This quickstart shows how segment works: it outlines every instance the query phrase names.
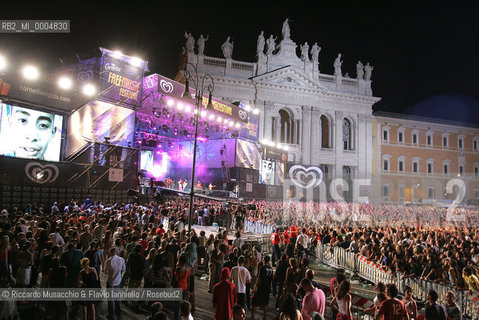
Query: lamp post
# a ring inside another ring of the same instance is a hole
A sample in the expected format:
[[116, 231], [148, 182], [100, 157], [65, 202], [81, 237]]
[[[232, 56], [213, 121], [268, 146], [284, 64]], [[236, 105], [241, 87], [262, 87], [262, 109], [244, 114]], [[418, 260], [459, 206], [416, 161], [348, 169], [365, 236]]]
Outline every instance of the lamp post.
[[[183, 72], [186, 80], [185, 83], [185, 89], [182, 95], [182, 98], [187, 99], [193, 99], [192, 95], [189, 90], [189, 84], [191, 80], [195, 88], [195, 97], [194, 116], [195, 128], [194, 139], [193, 156], [192, 169], [191, 186], [188, 221], [188, 234], [191, 235], [192, 223], [192, 217], [194, 213], [194, 199], [195, 177], [196, 155], [198, 132], [198, 124], [201, 111], [203, 95], [206, 89], [208, 93], [208, 102], [205, 108], [207, 110], [213, 110], [212, 99], [212, 93], [214, 89], [214, 81], [210, 74], [204, 74], [201, 79], [195, 66], [191, 63], [187, 63]], [[195, 72], [192, 74], [186, 69], [189, 64]], [[205, 83], [205, 79], [209, 80], [211, 83]], [[202, 81], [200, 86], [200, 79]]]

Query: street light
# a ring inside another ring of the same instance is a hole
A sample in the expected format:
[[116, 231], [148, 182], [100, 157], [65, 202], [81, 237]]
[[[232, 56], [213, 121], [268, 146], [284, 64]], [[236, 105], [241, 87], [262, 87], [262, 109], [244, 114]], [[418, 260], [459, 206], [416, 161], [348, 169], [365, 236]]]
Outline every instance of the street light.
[[[193, 156], [192, 169], [191, 186], [189, 210], [188, 225], [188, 234], [191, 235], [192, 223], [192, 217], [194, 213], [194, 209], [193, 205], [194, 199], [196, 153], [198, 136], [198, 125], [202, 102], [203, 95], [207, 90], [208, 94], [208, 102], [205, 108], [207, 110], [213, 110], [214, 108], [212, 104], [212, 93], [214, 90], [214, 81], [210, 74], [204, 74], [201, 80], [200, 78], [197, 69], [193, 64], [187, 63], [183, 72], [186, 80], [185, 83], [185, 89], [182, 95], [182, 98], [187, 99], [192, 99], [193, 97], [189, 89], [190, 80], [192, 82], [195, 88], [194, 120], [195, 126]], [[192, 74], [186, 69], [189, 64], [195, 72]], [[205, 79], [209, 80], [211, 84], [205, 83]], [[200, 79], [201, 81], [201, 87], [200, 84]]]

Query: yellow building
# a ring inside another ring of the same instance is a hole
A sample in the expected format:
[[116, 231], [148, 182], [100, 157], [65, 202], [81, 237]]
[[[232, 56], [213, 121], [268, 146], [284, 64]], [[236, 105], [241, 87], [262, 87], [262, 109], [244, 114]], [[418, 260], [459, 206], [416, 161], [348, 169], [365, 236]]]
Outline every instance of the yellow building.
[[[376, 112], [373, 122], [373, 148], [375, 156], [373, 158], [373, 183], [372, 200], [385, 202], [446, 203], [456, 199], [460, 201], [469, 202], [479, 200], [479, 126], [472, 124], [464, 124], [450, 121], [399, 114], [380, 112]], [[464, 186], [464, 197], [459, 191], [459, 186]]]

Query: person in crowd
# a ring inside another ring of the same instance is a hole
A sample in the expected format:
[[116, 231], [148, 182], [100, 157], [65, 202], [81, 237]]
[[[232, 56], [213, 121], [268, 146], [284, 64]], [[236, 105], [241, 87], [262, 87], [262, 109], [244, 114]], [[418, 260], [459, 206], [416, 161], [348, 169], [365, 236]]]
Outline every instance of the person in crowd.
[[337, 311], [337, 315], [336, 320], [352, 320], [351, 301], [350, 289], [351, 287], [349, 280], [343, 280], [340, 284], [330, 304], [331, 307]]
[[237, 301], [236, 293], [235, 284], [229, 281], [230, 272], [228, 268], [222, 268], [221, 273], [220, 282], [216, 284], [213, 289], [213, 308], [215, 308], [215, 313], [214, 320], [230, 320], [233, 316], [233, 307]]
[[280, 313], [279, 316], [279, 320], [301, 320], [305, 319], [302, 315], [301, 311], [297, 308], [296, 298], [294, 294], [290, 293], [289, 293], [287, 294], [286, 294], [283, 300], [279, 309]]
[[73, 243], [69, 243], [67, 249], [61, 256], [61, 262], [67, 269], [67, 285], [69, 288], [73, 288], [77, 287], [78, 281], [77, 281], [79, 273], [81, 269], [80, 263], [82, 258], [83, 258], [83, 254], [80, 250], [76, 249]]
[[374, 290], [375, 288], [376, 295], [373, 300], [373, 304], [370, 308], [366, 308], [364, 311], [366, 313], [371, 313], [375, 315], [376, 315], [379, 309], [380, 305], [378, 298], [378, 297], [381, 293], [384, 294], [385, 294], [386, 289], [386, 285], [382, 282], [377, 282], [375, 285]]
[[258, 307], [263, 307], [263, 319], [266, 320], [267, 316], [269, 302], [271, 290], [272, 282], [274, 274], [273, 268], [269, 264], [271, 258], [267, 255], [263, 255], [263, 265], [260, 267], [254, 290], [254, 295], [252, 301], [252, 308], [251, 319], [254, 320], [256, 311]]
[[[287, 271], [289, 267], [289, 262], [287, 259], [285, 254], [282, 254], [281, 258], [275, 271], [273, 282], [273, 293], [277, 293], [277, 297], [276, 301], [275, 306], [277, 309], [279, 307], [280, 297], [281, 297], [283, 293], [286, 276]], [[277, 291], [276, 289], [277, 286]]]
[[457, 304], [456, 303], [456, 296], [453, 291], [447, 291], [445, 295], [446, 301], [445, 308], [446, 306], [447, 316], [447, 320], [461, 320], [462, 318], [461, 312]]
[[376, 315], [375, 319], [378, 320], [384, 319], [393, 320], [409, 320], [409, 316], [406, 310], [404, 303], [400, 300], [396, 298], [399, 292], [395, 284], [388, 284], [386, 287], [386, 293], [387, 299], [381, 303], [380, 307]]
[[275, 230], [271, 237], [272, 249], [272, 266], [275, 267], [276, 265], [276, 261], [280, 259], [281, 254], [280, 245], [281, 243], [280, 230], [276, 229], [278, 230]]
[[[78, 283], [79, 287], [84, 288], [98, 288], [99, 281], [99, 277], [97, 273], [95, 268], [90, 267], [90, 262], [88, 258], [83, 258], [80, 263], [82, 269], [78, 276]], [[93, 320], [95, 319], [95, 306], [93, 301], [82, 300], [80, 303], [83, 307], [84, 319], [88, 319], [88, 314], [90, 313]]]
[[415, 300], [413, 298], [413, 291], [411, 287], [407, 286], [406, 286], [404, 291], [404, 295], [403, 302], [405, 306], [410, 319], [417, 319], [417, 304]]
[[246, 305], [246, 285], [251, 282], [251, 276], [247, 268], [244, 267], [245, 259], [244, 255], [238, 258], [237, 266], [233, 267], [230, 274], [230, 280], [235, 284], [237, 299], [238, 304], [245, 308]]
[[233, 320], [245, 320], [246, 318], [246, 314], [245, 310], [242, 306], [237, 304], [238, 305], [233, 306]]
[[191, 313], [191, 303], [188, 301], [184, 300], [179, 303], [180, 315], [180, 320], [194, 320], [194, 319]]
[[300, 283], [301, 287], [306, 293], [303, 299], [302, 304], [302, 308], [301, 313], [304, 320], [310, 320], [312, 312], [316, 311], [322, 315], [324, 315], [325, 309], [326, 297], [323, 291], [314, 286], [312, 281], [308, 278], [304, 278]]
[[[107, 288], [119, 288], [122, 280], [122, 276], [125, 272], [126, 268], [124, 259], [118, 256], [115, 248], [111, 248], [109, 255], [110, 257], [105, 261], [103, 270], [107, 277], [107, 281], [106, 284]], [[121, 310], [120, 301], [116, 299], [110, 299], [108, 302], [108, 318], [111, 319], [120, 318], [122, 313]]]
[[438, 294], [435, 290], [431, 289], [430, 289], [427, 294], [427, 300], [429, 304], [426, 309], [425, 315], [425, 319], [428, 320], [446, 320], [448, 315], [445, 307], [437, 302], [438, 298]]

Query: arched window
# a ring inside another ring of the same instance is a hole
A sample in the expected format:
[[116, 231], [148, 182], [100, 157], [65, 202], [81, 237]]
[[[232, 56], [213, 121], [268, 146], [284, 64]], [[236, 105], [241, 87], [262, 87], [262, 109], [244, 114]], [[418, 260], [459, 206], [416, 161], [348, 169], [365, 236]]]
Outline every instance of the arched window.
[[281, 131], [276, 133], [277, 140], [279, 138], [279, 143], [292, 144], [296, 142], [294, 142], [295, 136], [294, 131], [296, 128], [295, 122], [293, 118], [290, 114], [290, 113], [283, 109], [281, 109], [280, 111], [279, 109], [280, 120], [279, 118], [280, 125], [276, 129]]
[[352, 150], [353, 148], [353, 129], [352, 124], [350, 120], [344, 117], [343, 122], [343, 146], [344, 150]]
[[320, 119], [321, 125], [321, 147], [324, 148], [331, 148], [331, 122], [328, 116], [324, 115], [321, 115]]

